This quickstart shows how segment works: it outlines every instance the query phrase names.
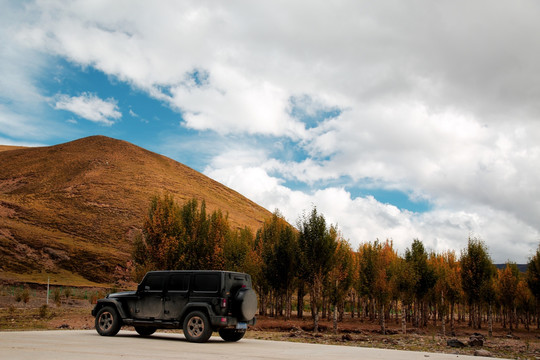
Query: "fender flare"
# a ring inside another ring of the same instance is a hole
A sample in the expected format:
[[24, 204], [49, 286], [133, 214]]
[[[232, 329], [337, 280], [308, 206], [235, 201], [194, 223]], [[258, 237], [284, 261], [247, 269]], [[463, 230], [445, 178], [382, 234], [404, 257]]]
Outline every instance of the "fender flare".
[[127, 317], [121, 302], [115, 299], [109, 299], [105, 298], [107, 299], [100, 299], [98, 300], [96, 305], [92, 311], [92, 315], [95, 317], [100, 309], [106, 306], [111, 306], [115, 308], [119, 315], [122, 320], [126, 318]]
[[204, 310], [207, 314], [207, 315], [211, 317], [211, 316], [215, 315], [213, 310], [211, 306], [208, 304], [203, 302], [199, 303], [195, 302], [196, 303], [190, 303], [186, 306], [182, 312], [179, 317], [179, 320], [183, 321], [186, 315], [193, 311], [202, 310]]

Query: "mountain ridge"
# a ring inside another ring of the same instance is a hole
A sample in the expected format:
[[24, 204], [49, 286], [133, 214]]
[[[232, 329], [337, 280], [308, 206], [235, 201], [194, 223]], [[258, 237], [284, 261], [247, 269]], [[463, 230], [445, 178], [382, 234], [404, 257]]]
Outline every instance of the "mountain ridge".
[[208, 211], [219, 209], [228, 214], [232, 228], [250, 227], [254, 232], [271, 213], [235, 191], [178, 162], [125, 141], [97, 135], [57, 145], [44, 147], [0, 147], [0, 255], [0, 273], [14, 277], [21, 275], [44, 279], [44, 274], [55, 273], [73, 277], [75, 281], [100, 283], [113, 281], [125, 272], [133, 237], [141, 228], [152, 197], [156, 195], [171, 194], [177, 202], [182, 203], [192, 198], [205, 201]]

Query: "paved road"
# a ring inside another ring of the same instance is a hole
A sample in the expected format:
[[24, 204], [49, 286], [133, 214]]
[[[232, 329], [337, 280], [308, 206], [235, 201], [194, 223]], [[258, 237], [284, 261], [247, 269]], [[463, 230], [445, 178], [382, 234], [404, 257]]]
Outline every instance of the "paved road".
[[479, 357], [419, 352], [411, 352], [343, 346], [310, 344], [244, 339], [237, 343], [225, 343], [215, 336], [206, 344], [196, 344], [187, 342], [181, 334], [157, 333], [148, 338], [142, 338], [132, 331], [121, 331], [116, 337], [101, 337], [94, 330], [81, 331], [57, 331], [0, 332], [0, 359], [33, 360], [78, 360], [91, 359], [95, 360], [118, 359], [195, 359], [200, 360], [213, 359], [295, 359], [323, 360], [334, 359], [344, 360], [351, 359], [375, 360], [379, 359], [394, 360], [404, 360], [421, 359], [425, 360], [454, 359], [489, 359]]

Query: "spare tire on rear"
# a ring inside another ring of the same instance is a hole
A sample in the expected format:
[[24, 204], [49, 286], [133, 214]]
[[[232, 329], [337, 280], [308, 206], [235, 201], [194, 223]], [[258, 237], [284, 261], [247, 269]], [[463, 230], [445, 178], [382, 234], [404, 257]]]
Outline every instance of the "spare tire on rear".
[[237, 291], [235, 297], [234, 308], [239, 321], [249, 321], [254, 318], [257, 311], [257, 297], [255, 291], [251, 289], [246, 288], [242, 288]]

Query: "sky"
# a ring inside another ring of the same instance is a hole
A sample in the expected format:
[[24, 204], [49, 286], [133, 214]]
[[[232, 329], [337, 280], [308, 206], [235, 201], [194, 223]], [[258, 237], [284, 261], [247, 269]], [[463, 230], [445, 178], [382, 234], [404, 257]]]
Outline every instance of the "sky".
[[91, 135], [103, 135], [124, 140], [177, 160], [235, 190], [269, 210], [278, 209], [292, 225], [314, 207], [356, 248], [361, 242], [390, 239], [401, 254], [418, 238], [429, 251], [455, 250], [458, 256], [470, 237], [484, 240], [493, 261], [526, 263], [540, 243], [540, 61], [540, 3], [536, 1], [400, 1], [154, 1], [16, 1], [0, 0], [0, 145], [51, 146]]

